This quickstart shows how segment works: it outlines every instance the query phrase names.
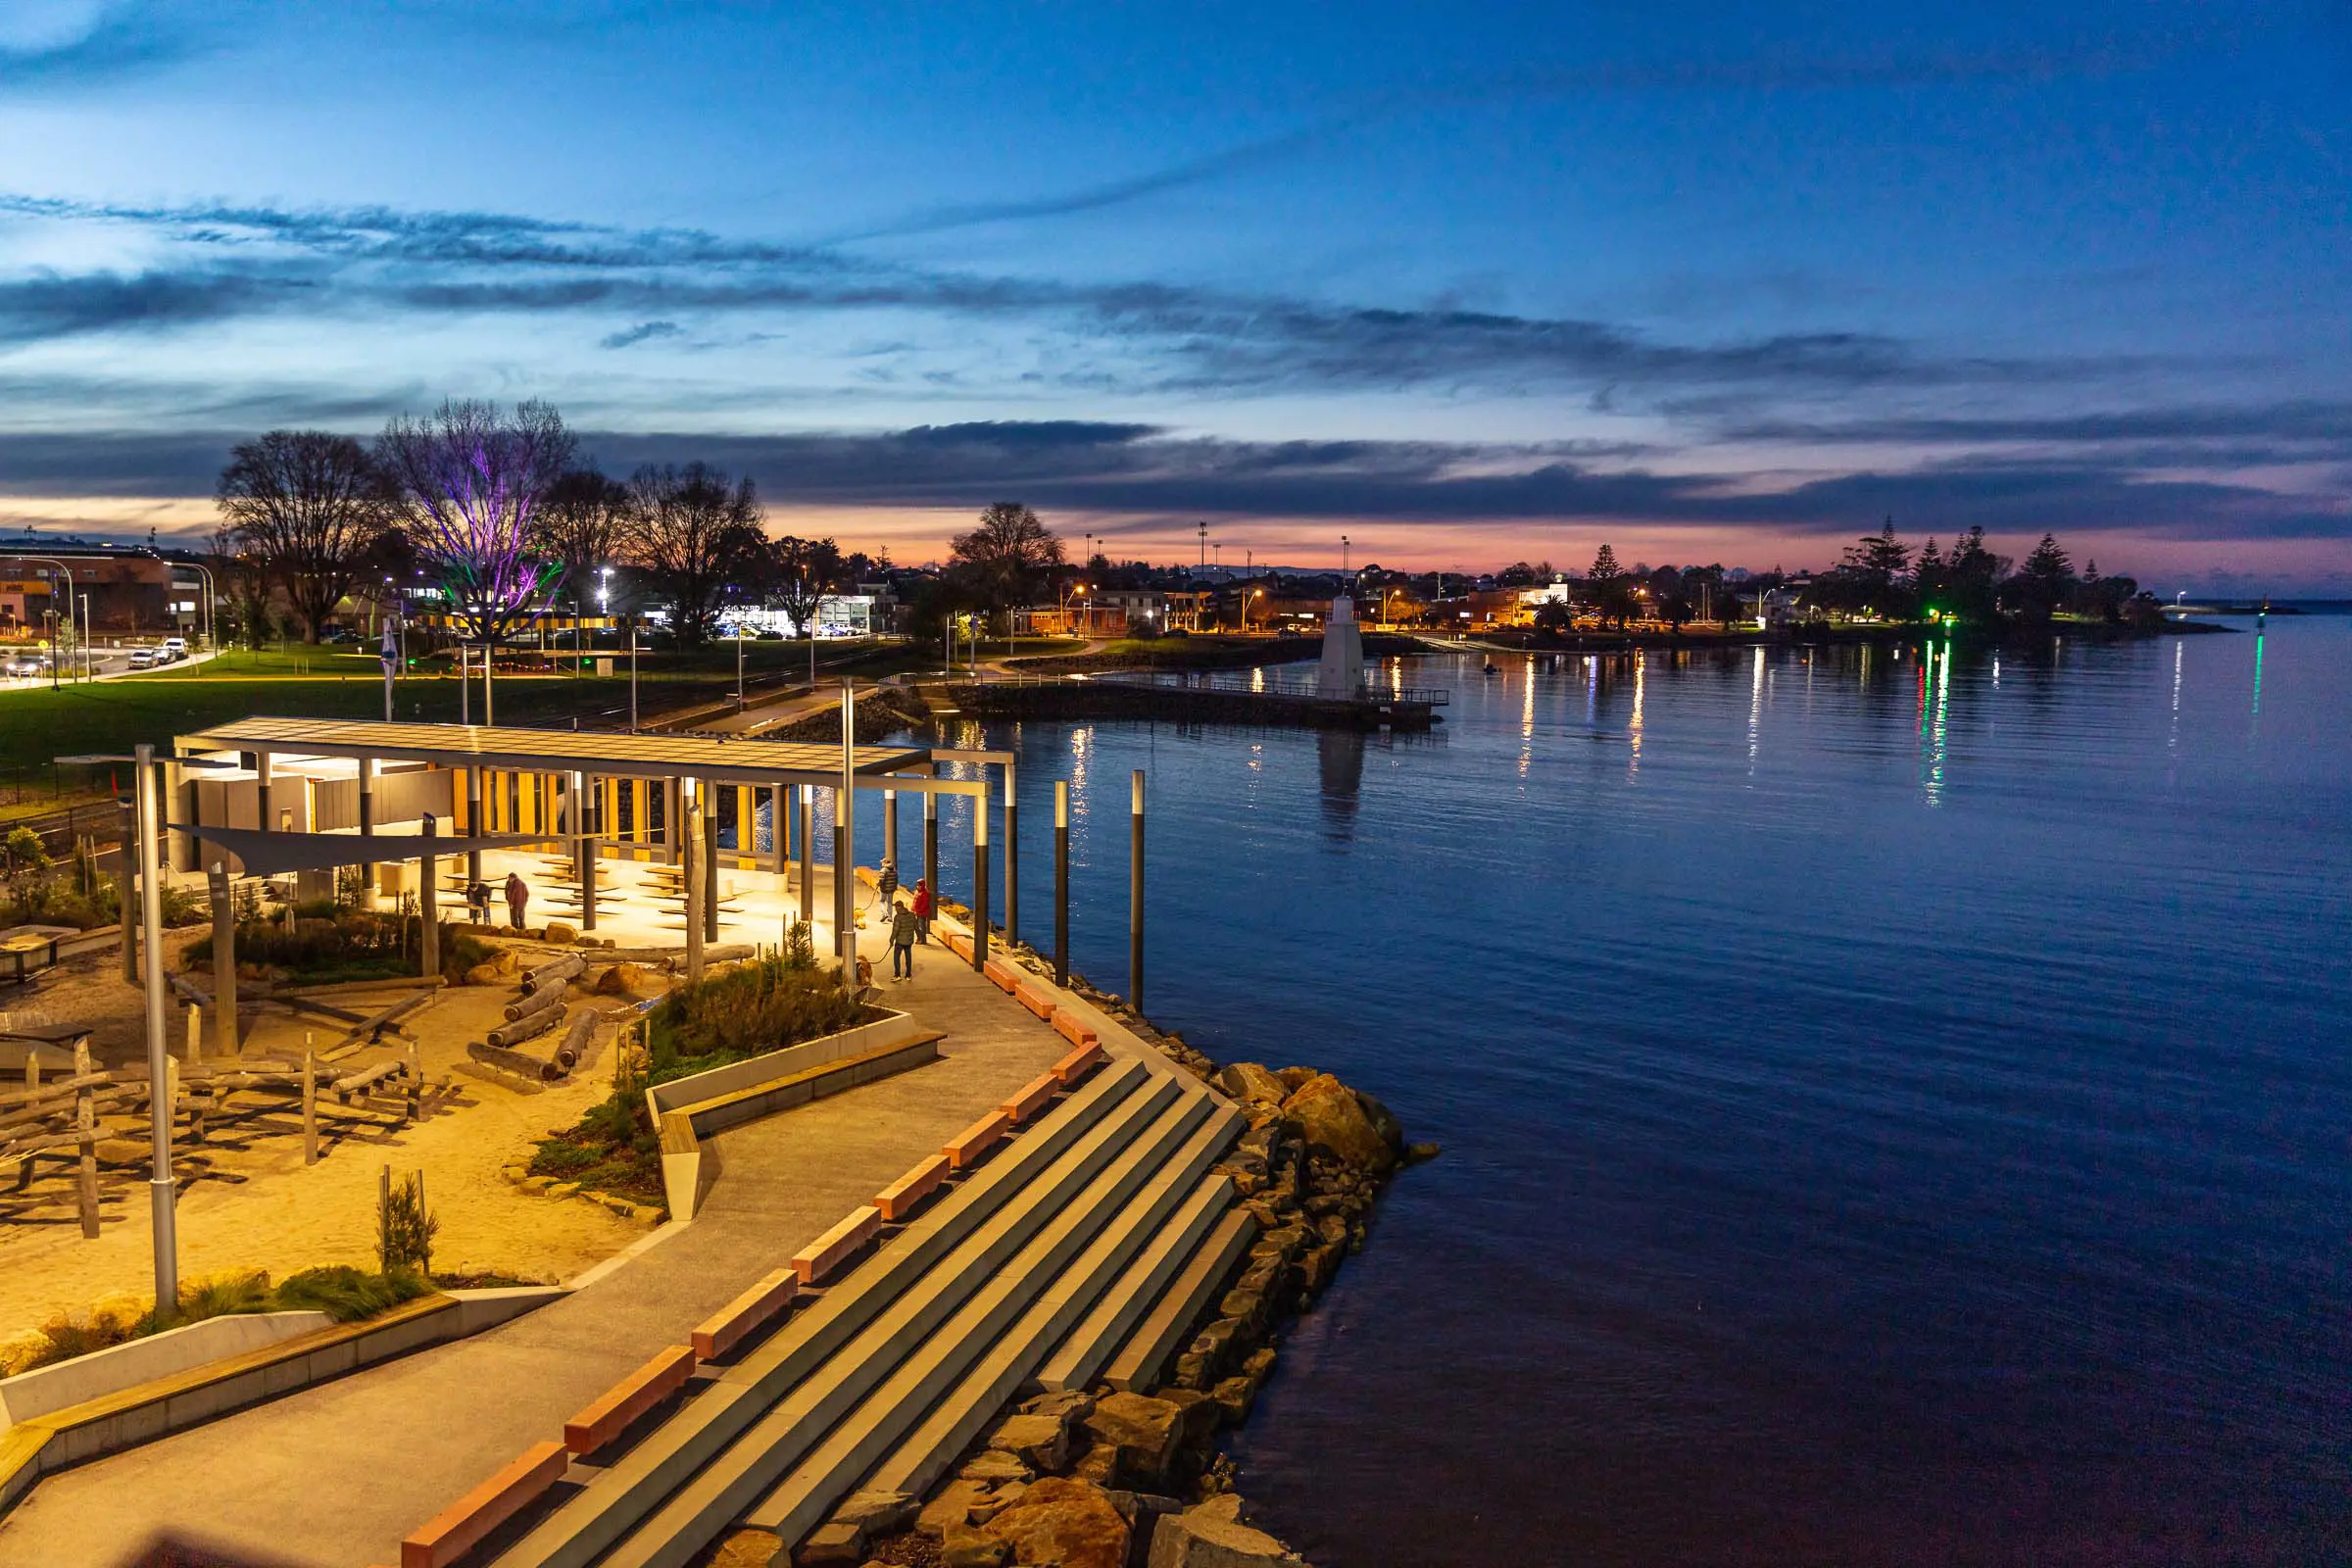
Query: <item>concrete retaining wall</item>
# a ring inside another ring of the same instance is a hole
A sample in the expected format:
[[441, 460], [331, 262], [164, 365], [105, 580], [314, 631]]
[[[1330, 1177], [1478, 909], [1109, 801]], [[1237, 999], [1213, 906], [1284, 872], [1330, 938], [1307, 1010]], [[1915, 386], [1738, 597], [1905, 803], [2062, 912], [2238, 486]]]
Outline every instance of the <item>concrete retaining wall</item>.
[[335, 1321], [326, 1313], [312, 1310], [230, 1315], [202, 1321], [0, 1380], [0, 1429], [211, 1362], [259, 1350], [304, 1335], [331, 1328]]
[[885, 1017], [851, 1029], [650, 1088], [645, 1092], [656, 1122], [667, 1111], [718, 1099], [846, 1057], [911, 1040], [922, 1028], [907, 1014], [891, 1011]]

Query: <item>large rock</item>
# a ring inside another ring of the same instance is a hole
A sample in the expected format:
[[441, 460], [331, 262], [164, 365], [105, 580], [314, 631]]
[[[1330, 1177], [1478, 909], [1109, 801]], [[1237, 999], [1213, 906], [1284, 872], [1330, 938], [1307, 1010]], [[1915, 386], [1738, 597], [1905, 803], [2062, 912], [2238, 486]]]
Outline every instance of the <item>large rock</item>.
[[591, 985], [591, 989], [601, 995], [616, 996], [649, 993], [655, 980], [642, 965], [627, 961], [621, 961], [599, 970]]
[[1004, 1419], [987, 1440], [990, 1448], [1011, 1454], [1033, 1471], [1050, 1474], [1066, 1469], [1070, 1456], [1069, 1424], [1059, 1416], [1044, 1414], [1020, 1414]]
[[708, 1568], [770, 1568], [780, 1549], [779, 1537], [764, 1530], [739, 1529], [725, 1537], [709, 1560]]
[[982, 1533], [1010, 1546], [1013, 1563], [1041, 1568], [1126, 1568], [1130, 1527], [1104, 1489], [1080, 1479], [1049, 1477], [1028, 1488], [1020, 1499], [984, 1524]]
[[1012, 1556], [1007, 1543], [967, 1527], [956, 1527], [943, 1540], [939, 1560], [944, 1568], [1002, 1568]]
[[933, 1498], [922, 1506], [917, 1516], [915, 1529], [920, 1533], [934, 1539], [943, 1539], [950, 1531], [969, 1526], [969, 1510], [988, 1496], [990, 1489], [984, 1484], [956, 1478], [948, 1482]]
[[1229, 1064], [1218, 1075], [1219, 1086], [1233, 1099], [1244, 1103], [1253, 1102], [1279, 1106], [1288, 1094], [1279, 1078], [1263, 1065], [1250, 1062]]
[[1186, 1511], [1159, 1517], [1152, 1534], [1148, 1568], [1275, 1568], [1279, 1565], [1298, 1565], [1303, 1560], [1292, 1553], [1276, 1539], [1239, 1521], [1240, 1497], [1226, 1493]]
[[1308, 1148], [1367, 1170], [1386, 1171], [1394, 1162], [1396, 1155], [1353, 1092], [1331, 1074], [1318, 1074], [1291, 1094], [1281, 1106], [1286, 1119], [1298, 1127]]
[[1172, 1401], [1120, 1391], [1101, 1397], [1084, 1423], [1100, 1444], [1115, 1451], [1120, 1468], [1133, 1477], [1155, 1481], [1164, 1475], [1182, 1440], [1186, 1417], [1185, 1409]]
[[543, 940], [554, 945], [569, 945], [577, 941], [579, 933], [575, 927], [565, 922], [551, 922], [545, 927]]

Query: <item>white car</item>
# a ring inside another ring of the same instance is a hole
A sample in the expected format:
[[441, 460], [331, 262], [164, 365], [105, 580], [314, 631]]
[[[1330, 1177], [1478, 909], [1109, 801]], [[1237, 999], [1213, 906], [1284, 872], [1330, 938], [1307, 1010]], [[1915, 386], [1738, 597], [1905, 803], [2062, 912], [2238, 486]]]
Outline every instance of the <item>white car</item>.
[[179, 637], [172, 637], [164, 640], [158, 650], [161, 662], [169, 662], [182, 660], [188, 657], [190, 650], [186, 639]]
[[50, 661], [46, 656], [35, 653], [19, 653], [9, 657], [0, 668], [0, 672], [11, 678], [31, 678], [45, 675], [50, 672]]
[[128, 667], [132, 669], [142, 669], [154, 667], [159, 662], [158, 652], [155, 648], [141, 647], [131, 650], [128, 659]]

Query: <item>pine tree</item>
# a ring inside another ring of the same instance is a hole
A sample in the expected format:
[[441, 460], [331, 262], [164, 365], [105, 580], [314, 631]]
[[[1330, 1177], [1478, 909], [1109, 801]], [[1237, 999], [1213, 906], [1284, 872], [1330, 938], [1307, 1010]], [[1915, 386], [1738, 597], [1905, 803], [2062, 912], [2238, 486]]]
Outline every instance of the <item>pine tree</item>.
[[1609, 582], [1622, 575], [1622, 570], [1610, 545], [1604, 543], [1598, 550], [1588, 575], [1589, 579], [1596, 584]]
[[1900, 577], [1909, 566], [1910, 549], [1898, 542], [1893, 522], [1889, 515], [1879, 533], [1861, 536], [1845, 553], [1844, 568], [1862, 573], [1881, 584], [1889, 583]]
[[2022, 569], [2025, 575], [2044, 585], [2055, 586], [2072, 578], [2071, 559], [2058, 545], [2052, 534], [2045, 532], [2038, 544], [2026, 560]]

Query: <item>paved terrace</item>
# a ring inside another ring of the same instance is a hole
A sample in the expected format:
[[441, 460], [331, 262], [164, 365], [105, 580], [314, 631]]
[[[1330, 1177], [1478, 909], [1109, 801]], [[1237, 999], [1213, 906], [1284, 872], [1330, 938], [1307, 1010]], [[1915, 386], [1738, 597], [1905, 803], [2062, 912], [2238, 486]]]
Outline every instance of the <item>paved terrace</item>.
[[594, 1272], [573, 1296], [474, 1339], [420, 1353], [46, 1479], [0, 1526], [0, 1568], [121, 1568], [163, 1533], [275, 1568], [344, 1568], [396, 1559], [399, 1540], [531, 1445], [559, 1434], [564, 1420], [728, 1301], [1062, 1055], [1069, 1044], [940, 946], [919, 948], [916, 979], [893, 984], [878, 933], [868, 930], [865, 949], [882, 972], [883, 1000], [947, 1032], [940, 1061], [718, 1136], [719, 1177], [696, 1221], [655, 1233], [637, 1256]]

